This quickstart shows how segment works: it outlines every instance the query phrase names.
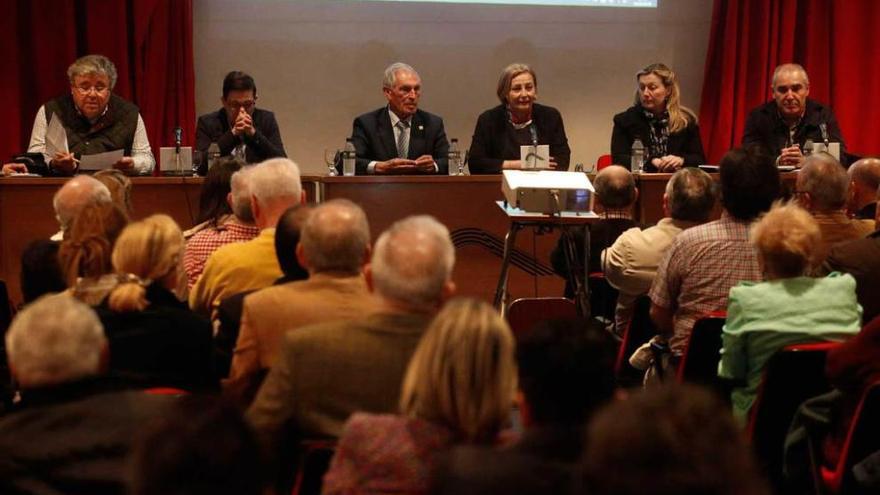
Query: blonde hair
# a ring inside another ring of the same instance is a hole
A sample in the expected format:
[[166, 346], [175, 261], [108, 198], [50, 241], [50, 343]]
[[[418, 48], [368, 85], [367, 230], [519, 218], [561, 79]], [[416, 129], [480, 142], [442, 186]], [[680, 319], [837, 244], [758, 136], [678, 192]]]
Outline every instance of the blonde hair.
[[[668, 128], [670, 133], [675, 133], [687, 127], [689, 121], [696, 122], [696, 116], [693, 111], [680, 105], [680, 89], [676, 74], [668, 67], [664, 64], [660, 63], [653, 63], [640, 70], [636, 75], [637, 84], [640, 77], [653, 74], [660, 78], [662, 83], [669, 91], [666, 103], [666, 110], [669, 116]], [[634, 101], [637, 106], [640, 102], [640, 92], [637, 85]]]
[[75, 216], [59, 247], [58, 258], [67, 286], [73, 287], [79, 277], [96, 278], [112, 271], [111, 256], [114, 243], [129, 221], [125, 212], [113, 203], [88, 204]]
[[516, 385], [516, 368], [514, 360], [514, 341], [508, 325], [492, 307], [482, 301], [466, 298], [457, 298], [448, 303], [437, 315], [421, 340], [409, 364], [404, 378], [400, 402], [401, 413], [411, 417], [416, 417], [447, 426], [463, 441], [492, 442], [508, 418]]
[[110, 310], [120, 312], [141, 311], [147, 308], [146, 289], [152, 282], [160, 280], [177, 268], [185, 245], [183, 235], [179, 227], [170, 216], [159, 214], [131, 224], [123, 231], [117, 240], [112, 257], [112, 263], [115, 270], [120, 276], [122, 282], [109, 294], [108, 303]]
[[816, 221], [810, 213], [793, 203], [777, 203], [764, 216], [751, 227], [750, 240], [758, 251], [766, 270], [779, 277], [786, 278], [802, 276], [820, 263], [820, 247], [822, 240], [821, 232]]
[[536, 75], [532, 68], [526, 64], [520, 63], [513, 63], [504, 68], [498, 82], [496, 93], [502, 104], [507, 105], [508, 103], [507, 98], [514, 78], [524, 73], [527, 73], [531, 75], [536, 89], [538, 84]]

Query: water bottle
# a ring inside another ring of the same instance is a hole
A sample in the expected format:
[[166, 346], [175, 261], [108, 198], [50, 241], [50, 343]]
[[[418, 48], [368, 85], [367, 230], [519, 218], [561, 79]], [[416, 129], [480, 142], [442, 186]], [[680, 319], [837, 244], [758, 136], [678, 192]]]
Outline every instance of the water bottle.
[[632, 173], [642, 172], [644, 163], [644, 155], [645, 149], [643, 144], [640, 139], [636, 138], [633, 143], [631, 150], [631, 158], [630, 169]]
[[212, 142], [209, 146], [207, 152], [207, 159], [208, 169], [212, 168], [216, 165], [220, 158], [220, 151], [219, 146], [216, 142]]
[[461, 152], [458, 147], [458, 138], [452, 138], [448, 154], [448, 175], [453, 176], [462, 175], [462, 165]]
[[815, 147], [814, 143], [812, 139], [808, 138], [805, 142], [803, 148], [802, 153], [804, 156], [808, 156], [812, 154], [814, 152], [815, 148]]
[[355, 176], [356, 151], [351, 138], [347, 138], [342, 152], [343, 174], [345, 176]]

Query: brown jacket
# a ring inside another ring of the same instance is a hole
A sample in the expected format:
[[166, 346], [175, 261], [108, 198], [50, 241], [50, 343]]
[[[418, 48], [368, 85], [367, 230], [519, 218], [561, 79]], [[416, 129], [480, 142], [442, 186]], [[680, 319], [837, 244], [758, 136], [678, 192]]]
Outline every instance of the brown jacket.
[[813, 215], [819, 225], [822, 236], [821, 257], [824, 260], [832, 246], [841, 242], [862, 238], [873, 232], [874, 228], [873, 223], [848, 218], [841, 210], [833, 213], [813, 213]]
[[856, 288], [858, 301], [863, 307], [863, 322], [868, 323], [880, 314], [880, 230], [863, 239], [859, 239], [839, 244], [833, 247], [824, 264], [825, 271], [838, 271], [851, 274], [856, 280], [857, 284]]

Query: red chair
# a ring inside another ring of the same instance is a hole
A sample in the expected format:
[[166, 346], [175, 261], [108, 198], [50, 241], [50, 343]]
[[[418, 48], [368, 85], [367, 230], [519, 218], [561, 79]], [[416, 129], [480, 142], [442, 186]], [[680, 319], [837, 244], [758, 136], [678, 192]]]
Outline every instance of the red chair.
[[612, 165], [612, 156], [609, 154], [604, 154], [599, 156], [597, 160], [596, 167], [596, 172], [600, 171], [608, 166]]
[[629, 357], [643, 344], [647, 342], [657, 333], [656, 328], [651, 320], [649, 315], [651, 303], [649, 296], [640, 296], [635, 300], [633, 316], [628, 326], [623, 333], [623, 339], [620, 345], [615, 365], [615, 374], [621, 386], [635, 386], [640, 384], [645, 372], [634, 368], [629, 364]]
[[189, 395], [188, 391], [182, 389], [171, 387], [154, 387], [143, 390], [145, 393], [151, 395], [179, 396]]
[[320, 495], [324, 476], [329, 467], [338, 442], [334, 439], [309, 439], [299, 442], [298, 467], [291, 495]]
[[726, 319], [726, 311], [715, 311], [702, 316], [695, 322], [684, 353], [681, 358], [677, 371], [677, 381], [681, 383], [688, 382], [707, 386], [720, 392], [724, 390], [723, 385], [717, 374], [718, 366], [722, 344], [722, 332]]
[[540, 322], [552, 319], [558, 319], [577, 318], [578, 314], [575, 303], [569, 299], [561, 297], [542, 297], [540, 298], [521, 298], [516, 300], [508, 307], [506, 316], [514, 336], [518, 339]]
[[852, 472], [853, 466], [871, 454], [880, 450], [880, 392], [880, 382], [876, 382], [864, 392], [854, 415], [837, 464], [833, 470], [824, 466], [820, 469], [822, 483], [825, 490], [832, 494], [850, 494], [861, 493], [856, 485]]

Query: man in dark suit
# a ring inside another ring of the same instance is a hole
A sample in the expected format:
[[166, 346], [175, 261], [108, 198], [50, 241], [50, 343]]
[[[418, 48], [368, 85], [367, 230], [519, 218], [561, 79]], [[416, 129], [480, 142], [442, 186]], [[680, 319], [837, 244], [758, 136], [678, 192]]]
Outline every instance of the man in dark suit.
[[[224, 107], [216, 111], [200, 116], [198, 120], [196, 135], [196, 150], [202, 153], [206, 153], [211, 143], [218, 143], [221, 156], [231, 155], [243, 158], [248, 163], [258, 163], [274, 157], [286, 157], [278, 126], [273, 112], [256, 108], [257, 90], [253, 78], [244, 72], [232, 71], [224, 79], [221, 101]], [[207, 169], [207, 161], [205, 160], [199, 173], [204, 173]]]
[[[383, 81], [383, 92], [388, 102], [387, 106], [357, 117], [353, 124], [352, 141], [356, 150], [356, 174], [447, 174], [447, 162], [448, 144], [442, 118], [417, 108], [421, 92], [421, 80], [416, 71], [408, 65], [401, 63], [394, 63], [385, 70]], [[341, 162], [337, 166], [341, 174]]]

